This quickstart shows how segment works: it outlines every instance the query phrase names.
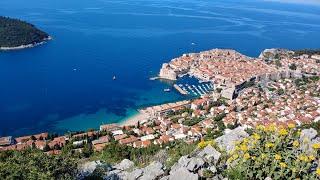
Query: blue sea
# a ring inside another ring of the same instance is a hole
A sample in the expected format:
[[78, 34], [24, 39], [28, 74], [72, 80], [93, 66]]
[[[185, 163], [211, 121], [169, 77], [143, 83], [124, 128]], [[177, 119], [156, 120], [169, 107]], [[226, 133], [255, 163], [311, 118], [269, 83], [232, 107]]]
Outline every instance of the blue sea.
[[[139, 108], [160, 103], [181, 100], [187, 98], [174, 91], [166, 93], [162, 90], [172, 85], [158, 81], [150, 81], [149, 78], [157, 74], [162, 64], [176, 57], [188, 52], [196, 52], [216, 48], [232, 48], [250, 56], [258, 56], [261, 51], [266, 48], [278, 47], [294, 49], [307, 48], [320, 48], [320, 6], [316, 4], [295, 4], [262, 0], [117, 0], [0, 0], [0, 15], [21, 19], [30, 22], [51, 35], [53, 40], [43, 45], [30, 49], [6, 52], [0, 52], [0, 136], [7, 135], [26, 135], [46, 131], [60, 133], [98, 128], [102, 123], [111, 123], [121, 121], [136, 114]], [[112, 81], [114, 74], [117, 79]]]

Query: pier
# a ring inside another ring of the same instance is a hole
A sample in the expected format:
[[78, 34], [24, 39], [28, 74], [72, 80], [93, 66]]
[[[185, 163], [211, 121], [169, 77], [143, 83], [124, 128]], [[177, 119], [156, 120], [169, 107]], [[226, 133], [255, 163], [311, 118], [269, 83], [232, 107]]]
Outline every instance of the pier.
[[175, 84], [174, 87], [177, 91], [184, 95], [188, 95], [201, 96], [210, 93], [213, 89], [213, 85], [210, 83], [202, 83], [200, 84], [195, 85], [183, 84], [178, 84], [180, 85]]
[[157, 80], [161, 78], [158, 77], [153, 77], [149, 78], [149, 80]]
[[176, 84], [173, 85], [173, 86], [177, 91], [183, 95], [187, 95], [189, 93], [187, 92], [181, 88]]

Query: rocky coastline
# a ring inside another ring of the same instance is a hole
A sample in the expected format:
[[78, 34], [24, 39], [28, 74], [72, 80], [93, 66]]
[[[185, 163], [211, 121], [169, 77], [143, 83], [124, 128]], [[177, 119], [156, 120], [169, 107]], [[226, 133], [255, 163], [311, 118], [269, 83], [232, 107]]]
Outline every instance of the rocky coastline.
[[45, 44], [46, 43], [51, 40], [53, 39], [51, 38], [53, 37], [49, 36], [48, 37], [43, 39], [41, 42], [35, 43], [24, 45], [22, 45], [14, 47], [0, 47], [0, 51], [7, 51], [20, 50], [24, 49], [31, 48], [41, 45]]

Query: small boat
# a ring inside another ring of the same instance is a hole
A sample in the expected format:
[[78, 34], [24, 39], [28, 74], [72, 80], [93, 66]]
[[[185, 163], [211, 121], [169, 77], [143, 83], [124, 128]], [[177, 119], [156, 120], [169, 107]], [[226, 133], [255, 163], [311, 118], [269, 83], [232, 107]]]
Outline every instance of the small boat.
[[165, 89], [164, 88], [164, 92], [170, 92], [172, 90], [169, 88]]
[[116, 80], [116, 76], [113, 76], [113, 80]]

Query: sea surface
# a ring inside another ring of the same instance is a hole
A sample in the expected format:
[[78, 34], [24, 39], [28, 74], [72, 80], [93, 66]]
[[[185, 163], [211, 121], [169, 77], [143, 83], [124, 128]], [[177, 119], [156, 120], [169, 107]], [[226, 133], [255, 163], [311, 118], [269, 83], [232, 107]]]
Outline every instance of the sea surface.
[[[261, 51], [266, 48], [278, 47], [294, 49], [320, 47], [320, 6], [273, 2], [260, 0], [105, 0], [0, 0], [0, 15], [17, 18], [30, 22], [51, 35], [53, 40], [43, 45], [30, 49], [6, 52], [0, 52], [0, 136], [7, 135], [19, 136], [46, 131], [60, 133], [97, 128], [103, 123], [119, 122], [136, 114], [138, 108], [156, 104], [189, 98], [180, 95], [176, 92], [165, 93], [163, 89], [172, 86], [168, 83], [157, 81], [150, 81], [149, 78], [157, 74], [162, 64], [176, 57], [188, 52], [196, 52], [216, 48], [232, 48], [250, 56], [258, 56]], [[114, 74], [117, 79], [112, 81]]]

